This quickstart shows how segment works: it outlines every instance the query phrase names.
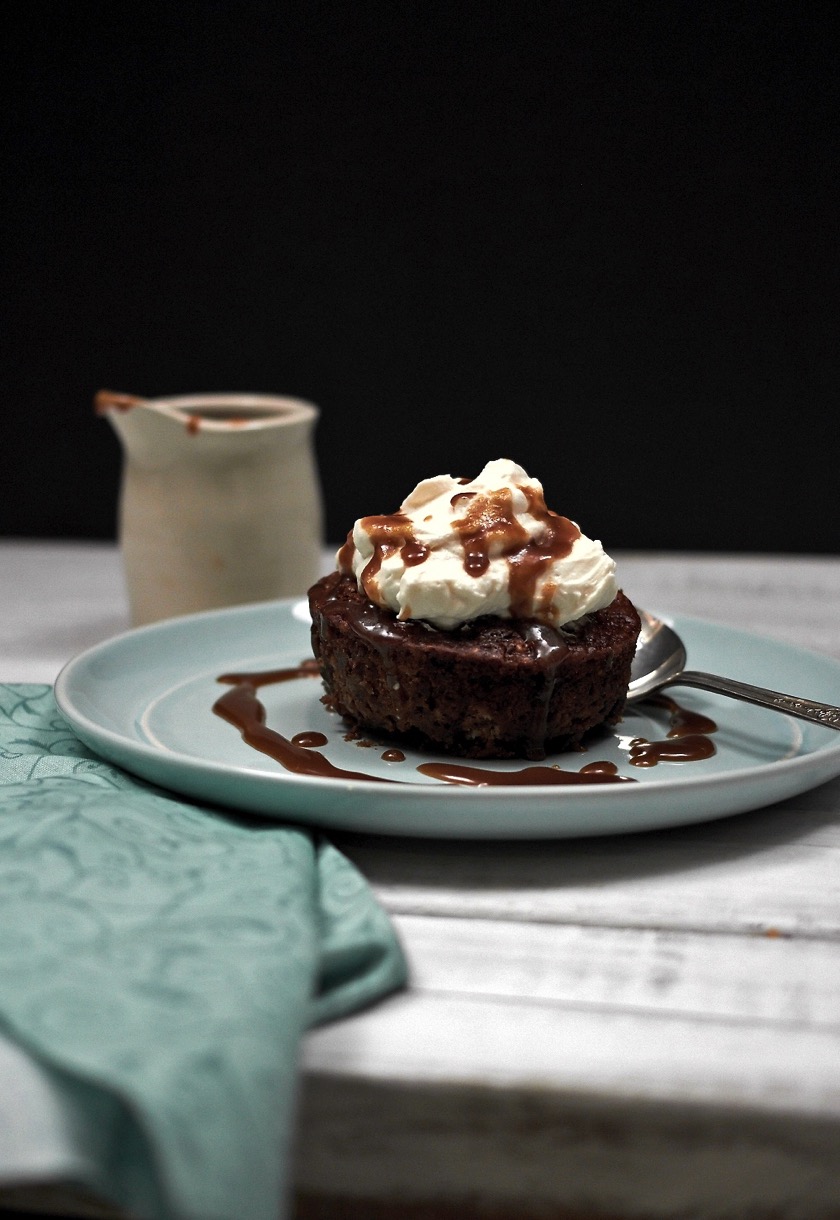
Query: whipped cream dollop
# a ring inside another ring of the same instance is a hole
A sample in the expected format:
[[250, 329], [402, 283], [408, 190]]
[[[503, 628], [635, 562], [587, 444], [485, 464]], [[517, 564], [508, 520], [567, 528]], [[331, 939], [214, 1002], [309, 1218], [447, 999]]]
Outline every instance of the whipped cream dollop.
[[535, 620], [559, 628], [609, 605], [616, 595], [615, 565], [600, 543], [587, 538], [573, 521], [546, 509], [542, 484], [513, 461], [502, 459], [489, 462], [475, 479], [465, 480], [442, 475], [421, 481], [394, 514], [359, 518], [336, 559], [340, 573], [355, 576], [359, 589], [374, 603], [393, 612], [400, 620], [417, 619], [447, 631], [483, 615]]

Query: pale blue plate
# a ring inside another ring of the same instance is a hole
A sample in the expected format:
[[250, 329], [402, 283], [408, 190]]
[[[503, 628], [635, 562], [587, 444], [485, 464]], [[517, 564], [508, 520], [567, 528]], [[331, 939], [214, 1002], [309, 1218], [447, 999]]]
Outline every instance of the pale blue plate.
[[[213, 702], [225, 688], [216, 681], [223, 672], [267, 670], [296, 665], [310, 654], [308, 613], [305, 602], [286, 600], [205, 613], [167, 621], [120, 635], [79, 655], [64, 668], [56, 683], [57, 703], [79, 737], [102, 757], [145, 779], [180, 794], [240, 811], [314, 826], [397, 835], [490, 838], [567, 837], [640, 831], [715, 819], [766, 805], [809, 789], [840, 774], [840, 732], [702, 692], [673, 688], [681, 705], [705, 713], [717, 722], [716, 755], [703, 761], [640, 768], [629, 765], [628, 747], [631, 737], [663, 738], [668, 727], [662, 716], [644, 707], [628, 711], [622, 724], [596, 741], [586, 754], [555, 755], [546, 761], [574, 771], [589, 761], [609, 760], [638, 783], [579, 787], [454, 787], [423, 776], [414, 767], [435, 757], [407, 751], [405, 762], [383, 762], [384, 742], [366, 746], [346, 738], [346, 725], [322, 706], [320, 680], [310, 677], [261, 688], [269, 726], [288, 737], [304, 730], [320, 731], [330, 739], [322, 751], [337, 767], [398, 781], [392, 784], [296, 776], [243, 743], [236, 729], [211, 712]], [[827, 702], [840, 704], [840, 663], [827, 657], [689, 618], [668, 619], [686, 640], [691, 666]], [[496, 770], [517, 769], [526, 763], [487, 763]]]

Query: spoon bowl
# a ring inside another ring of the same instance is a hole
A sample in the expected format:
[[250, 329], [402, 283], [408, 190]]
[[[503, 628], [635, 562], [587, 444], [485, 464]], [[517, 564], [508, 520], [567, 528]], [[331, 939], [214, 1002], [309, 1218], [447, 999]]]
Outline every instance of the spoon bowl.
[[687, 651], [679, 635], [664, 621], [644, 611], [640, 611], [642, 625], [632, 666], [627, 698], [629, 704], [640, 701], [667, 686], [682, 685], [706, 690], [781, 712], [840, 731], [840, 708], [712, 674], [687, 669]]

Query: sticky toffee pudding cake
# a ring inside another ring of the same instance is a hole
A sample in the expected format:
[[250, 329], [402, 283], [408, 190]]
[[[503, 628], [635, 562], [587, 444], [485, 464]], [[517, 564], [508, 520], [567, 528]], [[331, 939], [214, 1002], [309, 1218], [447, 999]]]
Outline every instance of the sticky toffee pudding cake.
[[442, 476], [421, 482], [394, 515], [360, 518], [339, 553], [336, 570], [309, 589], [313, 648], [325, 687], [324, 704], [358, 727], [468, 758], [543, 758], [548, 751], [575, 749], [589, 730], [620, 720], [640, 623], [635, 607], [615, 585], [614, 562], [572, 522], [546, 509], [541, 485], [511, 461], [490, 462], [476, 479], [469, 481]]

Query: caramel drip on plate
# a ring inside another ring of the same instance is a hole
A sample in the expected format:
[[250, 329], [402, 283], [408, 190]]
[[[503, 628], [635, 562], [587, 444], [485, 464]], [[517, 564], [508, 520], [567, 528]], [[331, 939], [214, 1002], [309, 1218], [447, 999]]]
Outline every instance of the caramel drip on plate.
[[[271, 679], [264, 674], [257, 674], [252, 682], [247, 675], [236, 675], [240, 680], [213, 704], [213, 712], [238, 729], [245, 743], [254, 749], [272, 758], [292, 773], [320, 777], [380, 782], [377, 777], [337, 768], [319, 751], [303, 744], [288, 738], [265, 725], [266, 709], [257, 696], [257, 688]], [[312, 671], [297, 667], [291, 670], [271, 672], [277, 675], [274, 681], [285, 681]]]
[[654, 707], [664, 708], [669, 714], [669, 729], [665, 740], [649, 740], [645, 738], [635, 738], [630, 741], [629, 760], [632, 766], [651, 767], [661, 762], [695, 762], [714, 756], [717, 748], [709, 735], [717, 730], [717, 724], [707, 716], [684, 707], [671, 697], [660, 692], [649, 697], [645, 702]]
[[290, 739], [293, 745], [308, 748], [314, 748], [328, 744], [328, 737], [319, 731], [304, 731], [296, 734]]
[[234, 685], [247, 684], [256, 688], [266, 685], [281, 683], [303, 677], [320, 677], [319, 663], [313, 658], [305, 658], [298, 666], [255, 672], [234, 672], [221, 675], [216, 681], [228, 685]]
[[690, 735], [714, 733], [718, 727], [716, 722], [701, 713], [688, 709], [679, 704], [671, 697], [661, 692], [650, 696], [644, 701], [650, 705], [666, 709], [670, 714], [668, 738], [680, 738]]
[[605, 761], [588, 764], [579, 771], [568, 771], [549, 765], [531, 765], [516, 771], [497, 771], [470, 765], [446, 762], [437, 762], [418, 765], [417, 771], [450, 784], [473, 787], [544, 786], [563, 786], [612, 783], [635, 783], [633, 779], [618, 775], [616, 765]]
[[686, 734], [680, 737], [656, 741], [652, 741], [642, 738], [635, 739], [631, 742], [629, 759], [632, 765], [640, 767], [650, 767], [662, 762], [692, 762], [711, 757], [717, 752], [714, 743], [708, 736], [701, 734]]

